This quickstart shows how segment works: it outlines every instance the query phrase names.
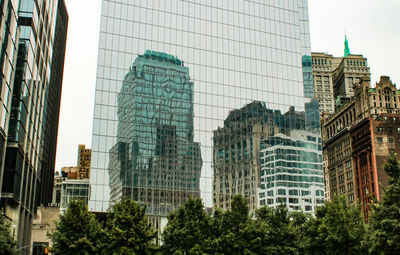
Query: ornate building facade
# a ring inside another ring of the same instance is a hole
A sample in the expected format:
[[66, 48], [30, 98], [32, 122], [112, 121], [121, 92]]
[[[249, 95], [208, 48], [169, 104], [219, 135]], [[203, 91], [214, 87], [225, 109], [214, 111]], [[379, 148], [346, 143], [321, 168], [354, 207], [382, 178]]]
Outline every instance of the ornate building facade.
[[390, 154], [399, 152], [397, 133], [400, 132], [399, 120], [400, 116], [400, 92], [388, 76], [382, 76], [372, 89], [370, 85], [370, 79], [365, 77], [353, 85], [355, 96], [339, 108], [330, 116], [322, 120], [323, 153], [326, 163], [324, 170], [329, 182], [325, 186], [325, 192], [330, 196], [344, 194], [349, 202], [357, 201], [361, 202], [365, 219], [367, 219], [372, 197], [380, 200], [383, 196], [382, 188], [388, 185], [388, 178], [383, 168], [384, 162]]

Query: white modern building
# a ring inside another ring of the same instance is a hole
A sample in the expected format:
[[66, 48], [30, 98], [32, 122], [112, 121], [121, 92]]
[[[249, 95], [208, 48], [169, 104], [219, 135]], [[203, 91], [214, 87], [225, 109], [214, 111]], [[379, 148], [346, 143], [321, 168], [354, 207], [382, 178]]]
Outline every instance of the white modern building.
[[259, 202], [259, 206], [267, 205], [272, 207], [276, 207], [282, 203], [287, 205], [290, 210], [301, 210], [307, 212], [314, 212], [315, 207], [324, 203], [324, 187], [322, 161], [322, 153], [320, 148], [321, 144], [320, 137], [307, 131], [297, 130], [293, 130], [290, 136], [279, 134], [262, 140], [260, 152], [261, 164], [261, 184], [258, 190]]

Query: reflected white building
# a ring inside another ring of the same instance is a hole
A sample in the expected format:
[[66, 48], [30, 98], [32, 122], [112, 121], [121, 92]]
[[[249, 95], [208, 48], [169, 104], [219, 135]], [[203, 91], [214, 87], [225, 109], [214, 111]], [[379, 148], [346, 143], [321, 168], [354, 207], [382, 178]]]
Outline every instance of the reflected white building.
[[259, 202], [259, 206], [267, 205], [273, 207], [275, 207], [281, 204], [286, 204], [290, 210], [301, 210], [307, 212], [314, 213], [316, 206], [324, 204], [324, 188], [321, 145], [321, 138], [312, 133], [302, 130], [292, 130], [289, 136], [279, 133], [271, 137], [262, 140], [260, 152], [261, 164], [261, 179], [260, 186], [258, 190]]

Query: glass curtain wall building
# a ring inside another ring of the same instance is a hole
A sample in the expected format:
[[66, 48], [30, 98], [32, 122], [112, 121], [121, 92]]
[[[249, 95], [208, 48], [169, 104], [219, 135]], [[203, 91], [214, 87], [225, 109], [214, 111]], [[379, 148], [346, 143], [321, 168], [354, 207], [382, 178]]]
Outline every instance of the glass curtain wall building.
[[[118, 1], [103, 0], [102, 5], [92, 143], [92, 170], [90, 178], [91, 190], [89, 209], [95, 211], [106, 211], [112, 201], [125, 196], [145, 202], [150, 206], [156, 198], [161, 215], [185, 200], [186, 196], [200, 191], [206, 206], [213, 205], [213, 131], [222, 126], [230, 111], [241, 108], [253, 101], [265, 102], [268, 108], [285, 114], [292, 107], [304, 113], [302, 129], [319, 136], [319, 122], [318, 103], [314, 103], [310, 50], [307, 0], [259, 1], [229, 0], [214, 1], [206, 0], [136, 1], [132, 0]], [[172, 195], [164, 195], [172, 190]], [[183, 160], [189, 156], [191, 160]]]
[[0, 73], [0, 130], [0, 198], [2, 188], [4, 169], [4, 163], [7, 137], [11, 105], [12, 91], [15, 73], [16, 62], [18, 43], [18, 39], [20, 30], [18, 26], [17, 11], [18, 5], [17, 1], [6, 0], [8, 1], [0, 1]]
[[[0, 1], [3, 13], [1, 21], [11, 32], [0, 40], [3, 47], [8, 46], [5, 57], [14, 58], [14, 62], [7, 61], [1, 62], [9, 65], [13, 64], [12, 90], [12, 94], [7, 95], [8, 88], [2, 84], [2, 101], [11, 100], [11, 107], [2, 110], [3, 119], [5, 111], [9, 112], [9, 124], [0, 128], [7, 127], [6, 146], [5, 156], [1, 171], [3, 175], [1, 179], [1, 206], [6, 214], [12, 221], [13, 231], [16, 235], [18, 252], [22, 254], [28, 254], [30, 250], [32, 221], [40, 204], [46, 205], [51, 203], [54, 173], [59, 111], [63, 72], [68, 16], [64, 1], [60, 0], [14, 0], [10, 1]], [[16, 52], [12, 56], [12, 49], [11, 38], [18, 40], [13, 42], [17, 47]], [[17, 23], [13, 20], [16, 13]], [[7, 65], [7, 71], [11, 71]], [[3, 48], [1, 52], [3, 58]]]

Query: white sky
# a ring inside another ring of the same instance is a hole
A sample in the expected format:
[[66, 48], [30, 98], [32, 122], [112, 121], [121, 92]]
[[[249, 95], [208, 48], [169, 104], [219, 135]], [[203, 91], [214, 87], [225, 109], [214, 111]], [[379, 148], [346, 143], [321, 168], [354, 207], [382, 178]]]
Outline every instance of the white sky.
[[[361, 54], [368, 58], [368, 63], [371, 69], [371, 83], [377, 82], [381, 75], [389, 75], [394, 83], [400, 82], [400, 66], [396, 60], [400, 60], [400, 21], [399, 17], [400, 5], [400, 0], [309, 0], [310, 26], [312, 51], [329, 53], [338, 56], [343, 56], [344, 35], [346, 31], [351, 54]], [[56, 168], [58, 172], [61, 167], [76, 165], [78, 144], [85, 144], [91, 148], [92, 120], [93, 116], [95, 84], [100, 16], [101, 0], [66, 0], [67, 9], [69, 14], [69, 21], [62, 96], [58, 137]]]

